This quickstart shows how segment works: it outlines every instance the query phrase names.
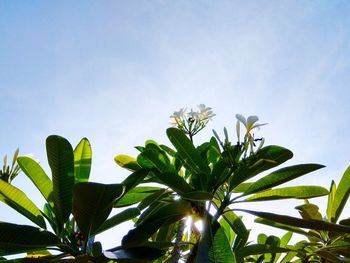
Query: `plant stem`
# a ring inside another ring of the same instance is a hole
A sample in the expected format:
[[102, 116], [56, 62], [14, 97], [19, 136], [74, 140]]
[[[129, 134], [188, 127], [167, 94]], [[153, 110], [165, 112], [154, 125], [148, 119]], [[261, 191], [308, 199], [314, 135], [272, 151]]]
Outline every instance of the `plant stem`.
[[179, 244], [182, 240], [184, 232], [185, 227], [185, 223], [184, 220], [181, 220], [179, 223], [179, 224], [176, 237], [175, 244], [174, 248], [172, 252], [172, 263], [178, 263], [179, 259], [180, 259], [181, 249], [180, 245]]

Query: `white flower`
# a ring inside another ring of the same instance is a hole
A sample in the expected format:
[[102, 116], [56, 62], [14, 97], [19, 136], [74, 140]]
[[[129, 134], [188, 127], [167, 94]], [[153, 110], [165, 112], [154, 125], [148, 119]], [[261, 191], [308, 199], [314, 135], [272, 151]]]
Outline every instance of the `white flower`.
[[207, 108], [204, 104], [201, 104], [197, 105], [197, 106], [199, 110], [198, 114], [199, 118], [203, 121], [210, 121], [216, 114], [213, 113], [212, 108], [208, 107]]
[[176, 111], [170, 116], [171, 120], [171, 124], [174, 126], [177, 126], [181, 124], [181, 122], [183, 122], [186, 117], [186, 113], [185, 115], [186, 108], [182, 108], [178, 111]]
[[249, 132], [254, 129], [267, 124], [268, 123], [259, 124], [256, 122], [260, 119], [258, 117], [254, 115], [255, 116], [249, 116], [247, 120], [243, 115], [239, 114], [236, 114], [236, 119], [237, 117], [238, 122], [240, 122], [246, 127], [247, 133], [251, 133]]
[[176, 111], [170, 116], [172, 125], [182, 130], [192, 138], [192, 136], [196, 134], [206, 126], [206, 125], [215, 115], [210, 107], [206, 107], [204, 104], [201, 104], [197, 105], [198, 109], [196, 112], [192, 108], [191, 111], [186, 113], [186, 108], [183, 108], [178, 111]]
[[[238, 139], [239, 142], [240, 140], [240, 122], [244, 125], [246, 129], [246, 133], [244, 137], [244, 141], [248, 143], [250, 145], [251, 153], [254, 153], [254, 149], [253, 149], [255, 145], [253, 136], [251, 135], [251, 131], [254, 129], [267, 124], [267, 123], [260, 124], [256, 122], [260, 119], [256, 116], [250, 116], [246, 119], [243, 115], [239, 114], [236, 114], [237, 121], [236, 128], [237, 135]], [[259, 149], [261, 148], [264, 143], [264, 142], [263, 138], [258, 148]]]

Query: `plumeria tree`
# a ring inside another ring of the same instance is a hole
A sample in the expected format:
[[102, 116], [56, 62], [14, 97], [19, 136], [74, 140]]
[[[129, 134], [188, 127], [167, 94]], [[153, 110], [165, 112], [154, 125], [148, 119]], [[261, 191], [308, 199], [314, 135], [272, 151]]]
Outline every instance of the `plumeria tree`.
[[[292, 157], [292, 152], [280, 146], [271, 146], [263, 147], [264, 139], [260, 138], [254, 138], [252, 131], [266, 124], [259, 124], [257, 116], [251, 116], [246, 119], [241, 115], [236, 115], [237, 121], [236, 127], [237, 141], [231, 142], [225, 127], [223, 141], [215, 131], [213, 137], [208, 141], [196, 146], [193, 142], [193, 136], [203, 129], [215, 114], [210, 108], [200, 104], [197, 111], [181, 109], [171, 116], [173, 127], [167, 130], [168, 137], [174, 148], [151, 141], [147, 141], [144, 147], [136, 147], [141, 153], [135, 158], [120, 155], [115, 158], [117, 163], [123, 167], [134, 170], [130, 178], [137, 172], [143, 171], [143, 178], [138, 181], [139, 185], [138, 189], [148, 197], [143, 200], [139, 200], [140, 215], [136, 221], [136, 227], [123, 238], [122, 246], [126, 248], [151, 247], [163, 248], [166, 253], [158, 262], [177, 262], [179, 258], [188, 262], [243, 262], [248, 253], [244, 250], [247, 244], [249, 233], [241, 218], [236, 213], [234, 204], [245, 202], [257, 202], [290, 198], [300, 199], [317, 197], [328, 194], [328, 190], [318, 186], [275, 187], [323, 167], [317, 164], [304, 164], [291, 166], [276, 170], [256, 181], [249, 181], [255, 176], [283, 163]], [[150, 183], [157, 183], [162, 186], [156, 190], [146, 193], [143, 185]], [[132, 196], [127, 193], [119, 202], [124, 205], [127, 200], [131, 200]], [[203, 230], [198, 229], [195, 222], [202, 222]], [[245, 129], [242, 134], [241, 125]], [[260, 248], [260, 254], [265, 252]], [[184, 229], [185, 222], [189, 222]]]
[[[135, 147], [140, 153], [135, 157], [122, 154], [115, 156], [115, 163], [131, 172], [121, 183], [107, 185], [89, 182], [92, 153], [89, 141], [84, 137], [74, 149], [65, 138], [56, 135], [48, 136], [46, 143], [51, 179], [37, 161], [27, 156], [15, 156], [11, 168], [5, 163], [0, 179], [0, 200], [33, 222], [35, 226], [19, 225], [0, 221], [0, 257], [27, 251], [27, 256], [14, 262], [50, 262], [54, 261], [81, 262], [211, 262], [217, 263], [248, 262], [348, 262], [349, 232], [348, 220], [337, 221], [349, 195], [349, 171], [346, 172], [338, 187], [333, 183], [330, 192], [321, 186], [282, 186], [287, 182], [322, 168], [322, 165], [310, 163], [276, 168], [293, 157], [292, 152], [284, 147], [273, 145], [265, 145], [265, 138], [255, 138], [254, 132], [267, 123], [260, 123], [257, 116], [236, 115], [235, 126], [235, 139], [231, 140], [228, 129], [224, 128], [222, 135], [214, 130], [212, 138], [199, 144], [195, 144], [194, 136], [204, 129], [215, 115], [211, 108], [201, 104], [194, 110], [181, 109], [171, 115], [172, 127], [165, 130], [171, 145], [160, 144], [153, 140], [147, 140], [144, 145]], [[299, 199], [306, 200], [304, 205], [297, 207], [303, 218], [297, 218], [248, 209], [251, 202], [265, 202], [282, 199]], [[289, 230], [282, 238], [260, 234], [255, 242], [250, 241], [250, 232], [238, 212], [251, 214], [257, 217], [258, 222]], [[95, 239], [96, 235], [129, 220], [133, 220], [134, 226], [115, 247], [106, 249]], [[37, 188], [46, 201], [43, 209], [39, 209], [26, 194], [10, 183], [21, 169]], [[310, 199], [329, 194], [327, 220], [322, 219]], [[305, 234], [311, 242], [289, 245], [292, 232]], [[112, 208], [123, 209], [118, 213], [109, 217]], [[244, 202], [245, 209], [237, 208]], [[51, 250], [59, 251], [50, 255]], [[311, 229], [307, 233], [303, 228]]]

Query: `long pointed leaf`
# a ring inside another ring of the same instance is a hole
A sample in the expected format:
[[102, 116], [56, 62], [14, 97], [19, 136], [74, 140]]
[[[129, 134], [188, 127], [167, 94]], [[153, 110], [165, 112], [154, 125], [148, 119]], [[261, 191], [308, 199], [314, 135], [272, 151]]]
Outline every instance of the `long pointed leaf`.
[[52, 182], [40, 165], [34, 160], [31, 158], [24, 156], [20, 157], [18, 157], [17, 161], [22, 170], [30, 179], [41, 193], [42, 195], [49, 204], [53, 207], [53, 186]]
[[248, 239], [249, 233], [240, 217], [236, 215], [233, 211], [228, 211], [223, 214], [223, 216], [224, 220], [229, 224], [232, 229], [237, 235], [246, 240]]
[[92, 152], [90, 143], [88, 139], [87, 138], [83, 138], [78, 144], [74, 150], [74, 165], [75, 181], [78, 182], [87, 182], [89, 179], [91, 167], [92, 156]]
[[130, 156], [124, 154], [120, 154], [120, 155], [115, 156], [114, 160], [119, 166], [124, 168], [133, 172], [138, 170], [141, 168], [139, 164], [137, 163], [136, 159]]
[[336, 186], [335, 182], [332, 180], [329, 192], [328, 200], [327, 204], [327, 208], [326, 212], [328, 221], [331, 222], [332, 222], [332, 208], [334, 200], [337, 187]]
[[72, 190], [75, 182], [74, 175], [74, 158], [72, 146], [70, 144], [65, 138], [56, 135], [52, 135], [47, 138], [46, 143], [47, 154], [49, 165], [51, 169], [52, 173], [53, 190], [54, 208], [57, 217], [59, 221], [61, 226], [67, 221], [71, 213], [72, 207]]
[[114, 205], [114, 207], [123, 207], [132, 205], [140, 202], [149, 196], [162, 189], [163, 188], [155, 187], [134, 187], [129, 191], [121, 198], [117, 200], [117, 201]]
[[8, 223], [0, 222], [0, 256], [2, 256], [35, 250], [44, 249], [48, 247], [52, 247], [62, 245], [59, 239], [55, 235], [50, 232], [42, 230], [38, 228], [30, 226], [13, 224]]
[[120, 197], [123, 193], [124, 189], [123, 185], [119, 184], [111, 184], [107, 185], [95, 183], [83, 182], [75, 185], [74, 189], [73, 200], [73, 214], [79, 227], [83, 234], [87, 237], [94, 234], [95, 232], [108, 217], [112, 209], [114, 203], [116, 199]]
[[241, 164], [238, 168], [234, 175], [231, 179], [230, 185], [232, 190], [241, 183], [251, 178], [260, 173], [279, 165], [292, 158], [293, 154], [290, 150], [279, 146], [272, 145], [260, 149], [257, 153], [253, 155], [241, 162]]
[[160, 151], [158, 151], [154, 149], [150, 149], [146, 148], [140, 155], [145, 159], [154, 167], [160, 172], [162, 173], [169, 172], [173, 172], [175, 171], [166, 155]]
[[140, 215], [140, 210], [137, 208], [129, 208], [109, 218], [102, 223], [100, 227], [96, 230], [94, 234], [96, 235], [115, 226], [116, 226], [121, 223], [125, 222], [134, 218]]
[[244, 200], [245, 201], [258, 201], [275, 200], [292, 198], [301, 199], [305, 199], [323, 196], [328, 194], [328, 190], [322, 187], [318, 186], [297, 186], [295, 187], [289, 187], [267, 190], [262, 192], [254, 195]]
[[307, 232], [298, 227], [284, 224], [278, 223], [274, 221], [261, 218], [258, 218], [254, 220], [256, 221], [254, 222], [278, 228], [285, 230], [303, 235], [307, 237], [318, 238], [320, 237], [312, 232]]
[[128, 247], [137, 246], [148, 240], [148, 238], [160, 228], [164, 224], [170, 224], [176, 222], [180, 220], [187, 215], [190, 215], [192, 212], [192, 207], [189, 202], [181, 201], [168, 204], [162, 207], [152, 214], [134, 229], [130, 230], [126, 236], [125, 235], [122, 241], [122, 245]]
[[249, 245], [242, 248], [237, 251], [238, 256], [243, 257], [245, 257], [251, 255], [255, 255], [273, 253], [280, 253], [292, 251], [291, 249], [278, 247], [268, 247], [267, 245], [257, 244], [251, 244], [253, 245]]
[[196, 190], [207, 190], [200, 186], [208, 184], [207, 178], [208, 179], [205, 175], [210, 175], [210, 170], [193, 144], [187, 136], [183, 132], [178, 129], [174, 128], [167, 128], [167, 134], [169, 139], [177, 150], [180, 157], [184, 162], [188, 164], [188, 168], [192, 171], [193, 176], [200, 176], [199, 180], [201, 184], [196, 187]]
[[0, 201], [5, 203], [18, 212], [23, 215], [36, 224], [42, 228], [46, 228], [45, 222], [41, 212], [37, 207], [21, 190], [14, 186], [0, 179]]
[[350, 193], [350, 166], [349, 166], [346, 171], [345, 171], [337, 188], [334, 198], [332, 206], [332, 211], [331, 222], [337, 222], [346, 203], [349, 197]]
[[261, 212], [249, 210], [239, 209], [233, 209], [236, 211], [240, 211], [248, 213], [256, 216], [262, 218], [270, 220], [279, 223], [297, 227], [318, 230], [333, 231], [337, 232], [346, 233], [350, 233], [350, 227], [342, 225], [330, 223], [325, 221], [311, 219], [309, 220], [302, 219], [289, 216], [275, 214], [273, 213]]
[[197, 254], [195, 261], [195, 263], [200, 263], [204, 262], [213, 263], [232, 263], [236, 262], [235, 258], [232, 252], [230, 245], [223, 228], [216, 220], [212, 221], [209, 217], [206, 221], [207, 228], [206, 226], [203, 236], [199, 242]]
[[315, 164], [301, 164], [283, 168], [273, 172], [257, 181], [250, 186], [243, 194], [246, 195], [254, 193], [271, 188], [275, 186], [279, 185], [292, 180], [296, 178], [316, 170], [324, 167], [323, 165]]
[[185, 179], [174, 172], [170, 173], [154, 173], [156, 177], [166, 185], [176, 192], [181, 195], [182, 194], [188, 193], [193, 191], [193, 188], [187, 183]]
[[124, 193], [126, 193], [137, 185], [144, 180], [144, 178], [148, 175], [149, 171], [148, 169], [139, 169], [128, 176], [122, 183], [125, 187], [125, 189]]

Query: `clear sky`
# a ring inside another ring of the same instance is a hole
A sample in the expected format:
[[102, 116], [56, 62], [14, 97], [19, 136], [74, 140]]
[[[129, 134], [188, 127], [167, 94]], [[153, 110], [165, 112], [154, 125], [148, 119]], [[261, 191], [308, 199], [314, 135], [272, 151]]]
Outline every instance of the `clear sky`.
[[[0, 0], [0, 90], [1, 102], [0, 157], [13, 153], [18, 146], [22, 154], [33, 153], [49, 173], [46, 159], [45, 140], [48, 135], [55, 134], [64, 136], [75, 146], [83, 136], [89, 138], [93, 149], [93, 164], [91, 180], [106, 183], [119, 183], [128, 174], [113, 163], [114, 156], [121, 153], [138, 154], [133, 148], [150, 138], [168, 144], [165, 132], [172, 112], [182, 107], [190, 108], [202, 103], [213, 108], [217, 115], [207, 129], [198, 136], [198, 142], [210, 136], [212, 127], [220, 132], [225, 125], [234, 137], [235, 114], [259, 115], [261, 122], [269, 122], [258, 133], [266, 139], [266, 144], [277, 144], [291, 149], [296, 157], [287, 164], [316, 162], [326, 165], [324, 169], [297, 180], [294, 184], [320, 184], [328, 188], [332, 179], [338, 181], [350, 162], [349, 146], [350, 80], [350, 2], [345, 0], [323, 1], [278, 1], [185, 1], [140, 0], [126, 1], [30, 1]], [[23, 188], [40, 207], [44, 202], [23, 174], [13, 183]], [[0, 203], [0, 220], [21, 223], [29, 223]], [[125, 229], [116, 228], [104, 237], [106, 248], [120, 244], [114, 242]], [[284, 207], [274, 205], [275, 211], [291, 211], [294, 203]], [[320, 206], [324, 205], [324, 199], [320, 199]]]

